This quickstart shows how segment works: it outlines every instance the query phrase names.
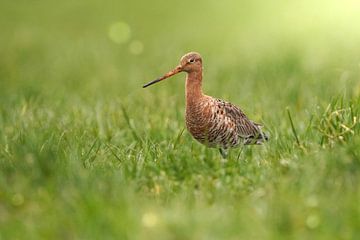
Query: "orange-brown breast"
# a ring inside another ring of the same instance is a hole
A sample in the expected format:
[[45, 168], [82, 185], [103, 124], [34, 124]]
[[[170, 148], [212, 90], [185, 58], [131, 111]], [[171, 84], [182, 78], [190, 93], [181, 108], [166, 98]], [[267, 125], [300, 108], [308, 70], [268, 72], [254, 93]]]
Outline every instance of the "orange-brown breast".
[[206, 144], [208, 141], [209, 119], [211, 116], [211, 106], [206, 97], [205, 96], [200, 99], [195, 100], [193, 101], [187, 102], [186, 107], [186, 125], [188, 130], [195, 139], [204, 144]]

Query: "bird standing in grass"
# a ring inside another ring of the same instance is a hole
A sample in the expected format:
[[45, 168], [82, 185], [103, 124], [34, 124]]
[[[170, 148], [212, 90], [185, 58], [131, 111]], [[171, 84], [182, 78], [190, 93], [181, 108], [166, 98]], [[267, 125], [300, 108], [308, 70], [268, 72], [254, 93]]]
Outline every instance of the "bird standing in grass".
[[144, 85], [143, 88], [147, 87], [181, 72], [187, 72], [186, 85], [186, 125], [188, 130], [195, 139], [206, 146], [213, 148], [218, 148], [224, 159], [227, 155], [227, 149], [237, 147], [242, 145], [261, 144], [268, 139], [267, 135], [261, 130], [261, 125], [249, 120], [247, 116], [236, 106], [228, 102], [203, 94], [202, 89], [202, 59], [199, 53], [191, 52], [185, 55], [181, 58], [180, 63], [176, 68], [159, 78]]

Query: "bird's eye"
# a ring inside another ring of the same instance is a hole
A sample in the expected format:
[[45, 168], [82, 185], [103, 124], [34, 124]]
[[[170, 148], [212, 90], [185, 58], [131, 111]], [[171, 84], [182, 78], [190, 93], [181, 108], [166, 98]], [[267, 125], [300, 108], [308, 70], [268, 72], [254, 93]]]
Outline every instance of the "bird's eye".
[[195, 59], [191, 59], [190, 58], [189, 63], [194, 63], [195, 61]]

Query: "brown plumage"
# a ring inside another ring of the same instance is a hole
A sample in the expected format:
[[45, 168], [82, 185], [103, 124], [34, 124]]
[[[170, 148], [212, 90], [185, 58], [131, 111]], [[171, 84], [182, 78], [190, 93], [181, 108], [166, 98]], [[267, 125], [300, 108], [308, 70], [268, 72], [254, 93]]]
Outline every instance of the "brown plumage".
[[144, 88], [158, 82], [163, 80], [180, 72], [187, 72], [186, 85], [186, 125], [188, 130], [195, 139], [201, 143], [209, 147], [219, 148], [223, 157], [226, 157], [226, 149], [236, 147], [240, 145], [260, 144], [269, 139], [261, 129], [261, 125], [249, 120], [247, 117], [239, 108], [232, 104], [203, 94], [201, 86], [202, 84], [202, 59], [199, 53], [191, 52], [182, 57], [180, 61], [180, 65], [160, 78], [148, 83], [143, 86]]

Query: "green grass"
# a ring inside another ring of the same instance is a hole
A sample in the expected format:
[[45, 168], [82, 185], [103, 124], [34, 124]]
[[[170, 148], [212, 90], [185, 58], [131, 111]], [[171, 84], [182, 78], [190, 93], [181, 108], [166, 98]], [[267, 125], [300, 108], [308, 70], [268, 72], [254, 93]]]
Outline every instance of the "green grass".
[[[350, 1], [302, 1], [296, 4], [283, 1], [225, 1], [136, 2], [66, 1], [61, 3], [41, 0], [30, 4], [25, 1], [1, 1], [0, 10], [0, 239], [360, 239], [360, 233], [360, 57], [360, 17], [357, 3]], [[154, 79], [174, 67], [182, 55], [189, 51], [200, 51], [204, 60], [204, 90], [207, 94], [228, 100], [239, 106], [253, 119], [264, 124], [271, 140], [265, 145], [232, 150], [228, 161], [224, 162], [216, 149], [207, 149], [193, 140], [184, 126], [184, 75], [180, 75], [146, 89], [141, 88], [142, 84]], [[131, 34], [118, 36], [121, 43], [110, 40], [109, 29], [117, 22], [126, 22]]]

